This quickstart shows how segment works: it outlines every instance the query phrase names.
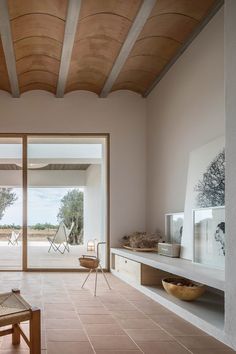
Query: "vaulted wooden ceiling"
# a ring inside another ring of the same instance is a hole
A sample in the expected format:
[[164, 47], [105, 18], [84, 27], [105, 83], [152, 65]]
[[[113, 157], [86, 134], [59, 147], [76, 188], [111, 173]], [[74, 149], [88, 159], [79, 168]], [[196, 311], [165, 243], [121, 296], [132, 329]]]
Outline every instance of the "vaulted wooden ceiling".
[[7, 91], [15, 97], [26, 91], [39, 89], [54, 93], [58, 97], [63, 97], [64, 93], [76, 90], [86, 90], [94, 92], [105, 98], [109, 92], [119, 90], [131, 90], [146, 96], [223, 4], [223, 0], [7, 0], [0, 0], [0, 89]]

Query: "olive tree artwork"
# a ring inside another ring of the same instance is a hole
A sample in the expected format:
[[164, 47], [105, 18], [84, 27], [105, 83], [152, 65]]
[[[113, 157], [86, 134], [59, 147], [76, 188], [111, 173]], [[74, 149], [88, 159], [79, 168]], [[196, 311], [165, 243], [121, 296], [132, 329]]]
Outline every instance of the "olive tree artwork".
[[192, 260], [193, 254], [193, 210], [224, 206], [225, 196], [225, 137], [221, 136], [198, 148], [190, 152], [189, 160], [189, 164], [187, 181], [184, 214], [184, 218], [183, 233], [181, 241], [181, 257], [183, 258]]
[[225, 150], [223, 149], [211, 162], [207, 168], [206, 171], [195, 187], [194, 191], [198, 192], [196, 200], [198, 207], [203, 208], [208, 207], [225, 206]]

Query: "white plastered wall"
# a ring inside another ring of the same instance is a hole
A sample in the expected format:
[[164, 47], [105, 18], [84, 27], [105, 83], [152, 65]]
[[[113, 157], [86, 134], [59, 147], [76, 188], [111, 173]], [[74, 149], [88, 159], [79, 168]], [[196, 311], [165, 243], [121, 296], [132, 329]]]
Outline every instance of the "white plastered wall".
[[192, 43], [186, 51], [169, 71], [149, 96], [147, 100], [148, 117], [147, 122], [147, 164], [148, 168], [147, 191], [147, 225], [150, 232], [159, 229], [164, 233], [164, 214], [170, 212], [179, 212], [184, 210], [185, 195], [189, 157], [189, 153], [196, 148], [200, 147], [225, 133], [224, 90], [224, 13], [222, 8]]
[[111, 246], [119, 246], [119, 240], [125, 233], [146, 228], [145, 218], [146, 156], [146, 100], [134, 93], [126, 91], [112, 93], [105, 100], [92, 93], [86, 92], [75, 92], [68, 94], [62, 99], [58, 99], [49, 93], [38, 91], [32, 91], [22, 95], [20, 99], [14, 99], [8, 94], [0, 91], [0, 133], [7, 133], [68, 133], [110, 133], [110, 224]]
[[235, 0], [226, 0], [225, 5], [225, 75], [226, 97], [226, 180], [226, 263], [226, 286], [225, 317], [226, 321], [225, 328], [228, 339], [232, 346], [236, 349], [236, 279], [235, 275], [236, 259], [236, 186], [236, 102], [235, 98], [236, 92], [236, 73], [235, 69], [236, 53], [236, 4]]
[[[224, 18], [224, 9], [222, 8], [199, 35], [162, 80], [148, 98], [147, 135], [147, 228], [152, 231], [158, 228], [164, 233], [164, 213], [182, 211], [184, 208], [189, 152], [199, 147], [222, 135], [226, 135], [226, 222], [227, 228], [226, 253], [225, 328], [223, 336], [226, 342], [236, 349], [236, 280], [234, 273], [236, 262], [236, 240], [235, 236], [236, 224], [236, 209], [235, 205], [236, 195], [236, 102], [235, 98], [236, 86], [236, 73], [235, 69], [236, 53], [236, 0], [226, 0]], [[224, 23], [225, 27], [225, 64], [224, 61]], [[224, 68], [226, 75], [226, 96], [225, 91]]]
[[102, 210], [102, 192], [101, 169], [101, 165], [96, 164], [89, 166], [86, 172], [86, 185], [84, 188], [84, 241], [85, 245], [90, 240], [96, 239], [102, 241], [103, 236], [102, 223], [102, 217], [103, 219]]

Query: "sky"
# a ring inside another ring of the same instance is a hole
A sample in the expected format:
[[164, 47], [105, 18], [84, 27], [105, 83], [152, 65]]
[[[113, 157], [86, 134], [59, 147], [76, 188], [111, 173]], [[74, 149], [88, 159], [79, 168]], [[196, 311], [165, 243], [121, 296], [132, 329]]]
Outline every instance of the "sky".
[[[29, 188], [28, 193], [28, 224], [33, 225], [37, 223], [46, 223], [57, 224], [57, 215], [59, 210], [61, 198], [70, 190], [75, 188]], [[7, 208], [3, 217], [0, 221], [1, 225], [5, 224], [9, 224], [22, 225], [22, 190], [19, 188], [13, 188], [13, 192], [17, 195], [17, 199], [14, 204]]]

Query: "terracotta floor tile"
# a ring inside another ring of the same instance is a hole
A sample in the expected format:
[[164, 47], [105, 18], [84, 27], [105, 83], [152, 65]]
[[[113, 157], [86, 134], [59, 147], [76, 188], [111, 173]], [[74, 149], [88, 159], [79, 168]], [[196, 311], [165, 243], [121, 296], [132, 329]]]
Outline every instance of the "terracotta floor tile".
[[111, 324], [115, 323], [115, 319], [110, 315], [80, 315], [79, 317], [82, 323], [85, 324]]
[[136, 351], [137, 347], [136, 344], [126, 335], [108, 335], [110, 336], [104, 335], [98, 335], [96, 336], [90, 336], [90, 339], [95, 350], [116, 350], [122, 350], [120, 349], [126, 350], [130, 350], [135, 349]]
[[92, 299], [90, 300], [83, 300], [82, 302], [82, 300], [77, 303], [75, 304], [77, 305], [73, 305], [78, 309], [84, 307], [98, 307], [102, 306], [102, 302], [100, 300], [96, 299], [97, 300]]
[[89, 335], [125, 335], [124, 329], [123, 331], [122, 328], [116, 324], [86, 324], [85, 327], [86, 331], [88, 334]]
[[47, 342], [55, 341], [60, 342], [73, 342], [88, 341], [88, 338], [84, 330], [64, 330], [48, 329], [47, 331], [46, 338]]
[[156, 329], [158, 330], [146, 329], [128, 329], [130, 330], [126, 330], [128, 335], [136, 342], [138, 343], [140, 341], [142, 342], [147, 341], [151, 342], [152, 341], [174, 341], [174, 338], [170, 336], [165, 332], [162, 330]]
[[212, 349], [225, 350], [229, 349], [227, 346], [213, 338], [209, 336], [179, 336], [175, 338], [185, 346], [191, 350], [192, 349], [204, 349], [202, 348], [208, 349]]
[[94, 299], [94, 298], [93, 294], [89, 293], [90, 294], [84, 294], [69, 296], [69, 297], [73, 304], [74, 303], [78, 304], [82, 301], [91, 301], [89, 300], [93, 301]]
[[94, 353], [94, 352], [89, 342], [69, 342], [71, 343], [65, 342], [50, 342], [48, 343], [47, 354], [89, 354]]
[[185, 321], [179, 317], [173, 314], [174, 315], [149, 315], [149, 317], [161, 327], [172, 335], [205, 335], [207, 334], [196, 327], [195, 327], [186, 321]]
[[190, 352], [186, 349], [180, 345], [176, 342], [139, 342], [138, 344], [142, 351], [146, 354], [190, 354]]
[[122, 328], [127, 329], [158, 329], [158, 327], [154, 322], [149, 319], [125, 319], [123, 320], [119, 320], [118, 322]]
[[96, 350], [96, 354], [138, 354], [142, 353], [141, 350]]
[[77, 319], [62, 319], [64, 320], [56, 319], [46, 319], [45, 322], [45, 326], [46, 330], [49, 329], [82, 329], [82, 325], [80, 321]]
[[45, 311], [50, 310], [48, 311], [53, 310], [57, 310], [62, 311], [60, 310], [67, 311], [72, 311], [74, 310], [74, 306], [70, 303], [63, 303], [61, 304], [44, 304], [44, 309]]
[[[66, 302], [66, 301], [70, 302], [69, 299], [63, 297], [61, 298], [55, 298], [52, 300], [51, 301], [48, 297], [46, 298], [42, 298], [42, 303], [44, 307], [46, 303], [47, 304], [62, 304]], [[32, 304], [32, 301], [31, 302]]]
[[103, 315], [109, 314], [108, 310], [102, 305], [99, 307], [85, 307], [77, 308], [77, 313], [80, 315]]
[[[86, 285], [86, 289], [80, 289], [86, 274], [70, 273], [0, 273], [0, 279], [3, 286], [2, 291], [18, 287], [31, 304], [37, 304], [42, 310], [42, 354], [84, 354], [88, 353], [107, 354], [136, 354], [140, 353], [159, 354], [215, 354], [236, 353], [197, 328], [185, 321], [154, 301], [112, 275], [107, 274], [113, 290], [108, 290], [103, 278], [99, 277], [97, 298], [93, 296], [94, 286], [94, 275]], [[14, 348], [11, 343], [11, 336], [0, 338], [0, 354], [30, 354], [23, 340], [20, 348]], [[28, 323], [23, 323], [23, 328], [28, 332]], [[90, 341], [94, 344], [94, 348]]]
[[[12, 350], [12, 348], [13, 348], [11, 335], [8, 335], [3, 337], [3, 341], [2, 341], [0, 349], [3, 350]], [[21, 337], [21, 341], [19, 345], [15, 347], [18, 350], [27, 350], [28, 348], [28, 347], [24, 340]]]
[[77, 313], [74, 311], [64, 311], [58, 310], [52, 309], [54, 310], [48, 310], [44, 311], [44, 318], [47, 319], [77, 319], [78, 317]]
[[27, 354], [30, 352], [27, 350], [21, 350], [16, 348], [12, 348], [7, 350], [1, 350], [0, 348], [0, 354]]
[[200, 348], [202, 349], [191, 349], [191, 352], [194, 354], [226, 354], [235, 353], [235, 351], [231, 349], [230, 348], [225, 350], [219, 349], [206, 349]]
[[146, 315], [141, 312], [137, 310], [133, 310], [135, 311], [110, 311], [111, 314], [117, 319], [142, 319], [149, 318]]
[[125, 303], [109, 303], [111, 304], [103, 302], [106, 308], [112, 311], [112, 310], [117, 311], [134, 311], [136, 310], [135, 306], [132, 305], [132, 304], [124, 302]]
[[136, 306], [139, 310], [146, 314], [151, 315], [156, 315], [154, 314], [161, 315], [159, 314], [165, 315], [169, 315], [170, 313], [171, 312], [161, 306], [157, 305], [156, 306], [152, 304], [150, 306], [149, 304], [143, 305], [140, 304], [139, 306]]

